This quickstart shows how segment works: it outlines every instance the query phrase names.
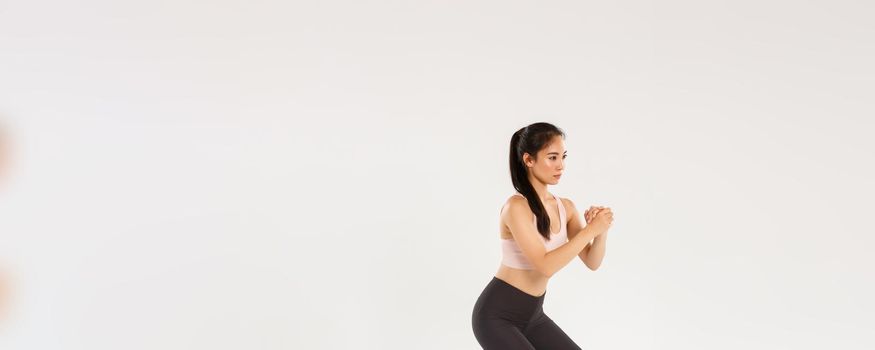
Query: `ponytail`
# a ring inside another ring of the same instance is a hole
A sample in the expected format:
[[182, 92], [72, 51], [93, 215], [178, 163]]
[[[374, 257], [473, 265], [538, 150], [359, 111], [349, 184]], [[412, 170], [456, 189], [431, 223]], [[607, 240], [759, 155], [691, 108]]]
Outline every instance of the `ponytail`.
[[550, 221], [549, 216], [528, 177], [527, 167], [523, 161], [523, 154], [528, 153], [533, 157], [537, 157], [537, 152], [543, 148], [554, 136], [564, 136], [564, 132], [552, 124], [542, 122], [532, 124], [520, 129], [513, 134], [510, 143], [509, 162], [511, 179], [514, 188], [527, 199], [529, 206], [536, 218], [537, 231], [548, 240], [550, 239]]

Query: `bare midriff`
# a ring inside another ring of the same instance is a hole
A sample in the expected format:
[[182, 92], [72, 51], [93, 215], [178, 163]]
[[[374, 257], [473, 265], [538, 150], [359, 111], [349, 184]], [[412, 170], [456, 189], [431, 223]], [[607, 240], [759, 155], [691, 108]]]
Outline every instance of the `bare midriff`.
[[535, 297], [538, 297], [544, 294], [549, 278], [542, 274], [536, 270], [525, 270], [512, 268], [502, 264], [494, 276], [510, 284], [524, 292]]

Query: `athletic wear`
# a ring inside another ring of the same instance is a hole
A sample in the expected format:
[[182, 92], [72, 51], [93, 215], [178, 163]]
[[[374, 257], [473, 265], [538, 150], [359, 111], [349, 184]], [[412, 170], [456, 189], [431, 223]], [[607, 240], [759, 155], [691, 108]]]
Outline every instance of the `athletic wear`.
[[540, 296], [533, 296], [494, 276], [492, 280], [488, 283], [474, 305], [472, 316], [472, 325], [475, 338], [484, 350], [536, 350], [540, 349], [561, 350], [582, 350], [575, 342], [543, 312], [543, 304], [546, 292]]
[[[530, 270], [535, 269], [525, 256], [514, 239], [510, 239], [501, 239], [502, 259], [501, 263], [512, 268]], [[560, 228], [558, 232], [551, 232], [549, 241], [538, 233], [544, 244], [547, 252], [552, 251], [568, 241], [567, 232], [567, 215], [563, 204], [559, 197], [553, 194], [559, 209]], [[537, 227], [537, 217], [534, 216], [535, 227]], [[521, 196], [521, 194], [514, 194]]]

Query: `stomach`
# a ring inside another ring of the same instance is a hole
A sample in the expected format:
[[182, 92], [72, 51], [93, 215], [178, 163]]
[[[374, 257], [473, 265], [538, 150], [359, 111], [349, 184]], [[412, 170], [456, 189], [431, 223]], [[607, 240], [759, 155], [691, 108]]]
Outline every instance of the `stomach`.
[[541, 297], [545, 292], [549, 278], [536, 270], [527, 270], [512, 268], [501, 263], [499, 268], [495, 275], [498, 278], [534, 297]]

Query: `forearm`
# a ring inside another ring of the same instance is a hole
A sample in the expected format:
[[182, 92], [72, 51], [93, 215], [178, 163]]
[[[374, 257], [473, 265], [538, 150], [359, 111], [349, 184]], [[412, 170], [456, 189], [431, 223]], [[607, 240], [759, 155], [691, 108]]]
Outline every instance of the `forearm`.
[[601, 264], [605, 256], [607, 236], [607, 231], [593, 240], [592, 244], [585, 249], [584, 263], [592, 270], [596, 270]]
[[540, 269], [543, 274], [549, 277], [556, 273], [577, 257], [586, 246], [597, 235], [588, 227], [584, 227], [574, 237], [564, 244], [553, 250], [546, 253], [541, 263]]
[[593, 241], [591, 239], [585, 247], [578, 255], [579, 259], [583, 262], [586, 263], [586, 257], [590, 248], [591, 248], [592, 244]]

